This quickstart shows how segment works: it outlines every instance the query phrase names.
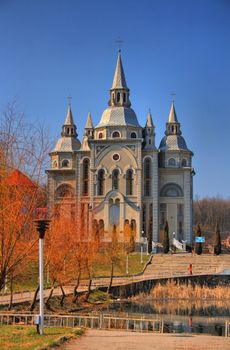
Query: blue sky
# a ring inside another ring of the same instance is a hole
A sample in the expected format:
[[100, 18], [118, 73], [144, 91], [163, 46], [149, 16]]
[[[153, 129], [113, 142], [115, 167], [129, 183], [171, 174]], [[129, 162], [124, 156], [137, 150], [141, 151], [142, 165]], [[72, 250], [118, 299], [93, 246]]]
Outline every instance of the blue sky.
[[230, 128], [230, 0], [224, 0], [167, 0], [117, 1], [39, 0], [0, 0], [0, 110], [4, 109], [6, 103], [17, 97], [28, 119], [35, 123], [45, 123], [52, 137], [57, 138], [66, 115], [68, 94], [72, 95], [72, 109], [81, 139], [88, 111], [92, 113], [94, 124], [98, 123], [109, 97], [108, 91], [111, 86], [117, 57], [117, 49], [116, 38], [121, 37], [124, 41], [122, 48], [122, 57], [127, 83], [131, 91], [131, 102], [140, 122], [143, 126], [150, 107], [156, 127], [156, 140], [157, 146], [163, 136], [172, 98], [171, 92], [176, 92], [175, 103], [178, 118], [182, 125], [183, 134], [190, 149], [194, 151], [194, 166], [196, 173], [194, 180], [194, 193], [202, 197], [219, 195], [230, 197], [229, 175], [230, 171], [230, 140], [229, 136]]

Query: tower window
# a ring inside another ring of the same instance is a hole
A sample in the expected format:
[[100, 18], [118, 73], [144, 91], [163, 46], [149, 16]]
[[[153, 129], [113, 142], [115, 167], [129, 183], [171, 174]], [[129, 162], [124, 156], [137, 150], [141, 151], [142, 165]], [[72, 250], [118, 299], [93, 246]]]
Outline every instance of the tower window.
[[105, 177], [105, 172], [102, 168], [100, 171], [99, 169], [98, 176], [98, 195], [104, 195], [104, 191]]
[[117, 102], [120, 102], [120, 92], [118, 92], [117, 95]]
[[149, 144], [151, 144], [151, 139], [149, 139]]
[[101, 131], [98, 136], [100, 140], [101, 139], [103, 138], [103, 133]]
[[172, 167], [176, 166], [176, 160], [174, 158], [170, 158], [168, 161], [168, 165], [170, 166], [174, 166]]
[[118, 131], [114, 131], [112, 134], [112, 137], [115, 138], [120, 138], [120, 133]]
[[69, 167], [69, 160], [66, 159], [62, 161], [62, 167]]
[[151, 196], [151, 161], [148, 157], [144, 162], [144, 196]]
[[132, 132], [131, 134], [131, 138], [137, 138], [137, 136], [135, 132]]
[[131, 169], [127, 171], [126, 176], [126, 194], [129, 195], [133, 195], [133, 172]]
[[112, 187], [114, 190], [118, 190], [119, 188], [119, 171], [116, 169], [115, 169], [112, 174]]
[[89, 192], [89, 159], [84, 159], [83, 164], [83, 193], [82, 191], [83, 196], [88, 196]]
[[187, 161], [188, 160], [184, 159], [182, 161], [182, 167], [186, 167], [187, 165]]
[[126, 94], [124, 92], [123, 97], [123, 102], [126, 103]]

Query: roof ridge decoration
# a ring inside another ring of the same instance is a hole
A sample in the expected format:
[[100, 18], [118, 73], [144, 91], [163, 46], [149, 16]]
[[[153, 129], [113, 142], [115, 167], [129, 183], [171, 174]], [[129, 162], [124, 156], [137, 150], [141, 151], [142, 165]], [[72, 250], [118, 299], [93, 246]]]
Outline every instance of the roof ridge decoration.
[[151, 128], [155, 126], [154, 125], [152, 118], [151, 112], [149, 111], [147, 116], [146, 125], [147, 128]]
[[91, 113], [89, 111], [88, 115], [85, 127], [85, 129], [93, 129], [93, 125]]
[[112, 86], [111, 90], [116, 89], [128, 89], [126, 82], [124, 71], [121, 58], [120, 50], [118, 51], [118, 55], [117, 62], [115, 72]]

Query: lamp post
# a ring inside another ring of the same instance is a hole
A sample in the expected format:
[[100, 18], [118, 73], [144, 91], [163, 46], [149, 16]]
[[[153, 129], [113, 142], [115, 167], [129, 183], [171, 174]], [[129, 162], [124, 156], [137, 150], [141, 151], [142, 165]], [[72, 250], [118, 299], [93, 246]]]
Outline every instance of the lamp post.
[[126, 272], [127, 276], [129, 272], [128, 265], [128, 259], [129, 257], [127, 252], [126, 261]]
[[143, 246], [144, 234], [144, 230], [142, 230], [141, 245], [141, 264], [143, 264]]
[[37, 230], [39, 235], [39, 327], [40, 336], [44, 334], [44, 279], [43, 252], [43, 242], [45, 234], [46, 231], [49, 225], [50, 220], [44, 219], [46, 220], [39, 219], [34, 221]]

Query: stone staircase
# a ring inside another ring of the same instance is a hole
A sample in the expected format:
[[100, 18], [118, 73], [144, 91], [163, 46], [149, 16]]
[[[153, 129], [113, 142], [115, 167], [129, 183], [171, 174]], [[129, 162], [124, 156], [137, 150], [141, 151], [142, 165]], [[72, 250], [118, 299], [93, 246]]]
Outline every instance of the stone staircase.
[[180, 253], [176, 254], [154, 254], [151, 264], [148, 265], [144, 273], [145, 278], [147, 277], [151, 277], [155, 278], [160, 277], [164, 277], [190, 275], [188, 270], [189, 264], [192, 264], [192, 271], [193, 275], [214, 274], [220, 274], [225, 270], [230, 269], [230, 255], [221, 255], [217, 256], [207, 255], [193, 255], [189, 253]]

